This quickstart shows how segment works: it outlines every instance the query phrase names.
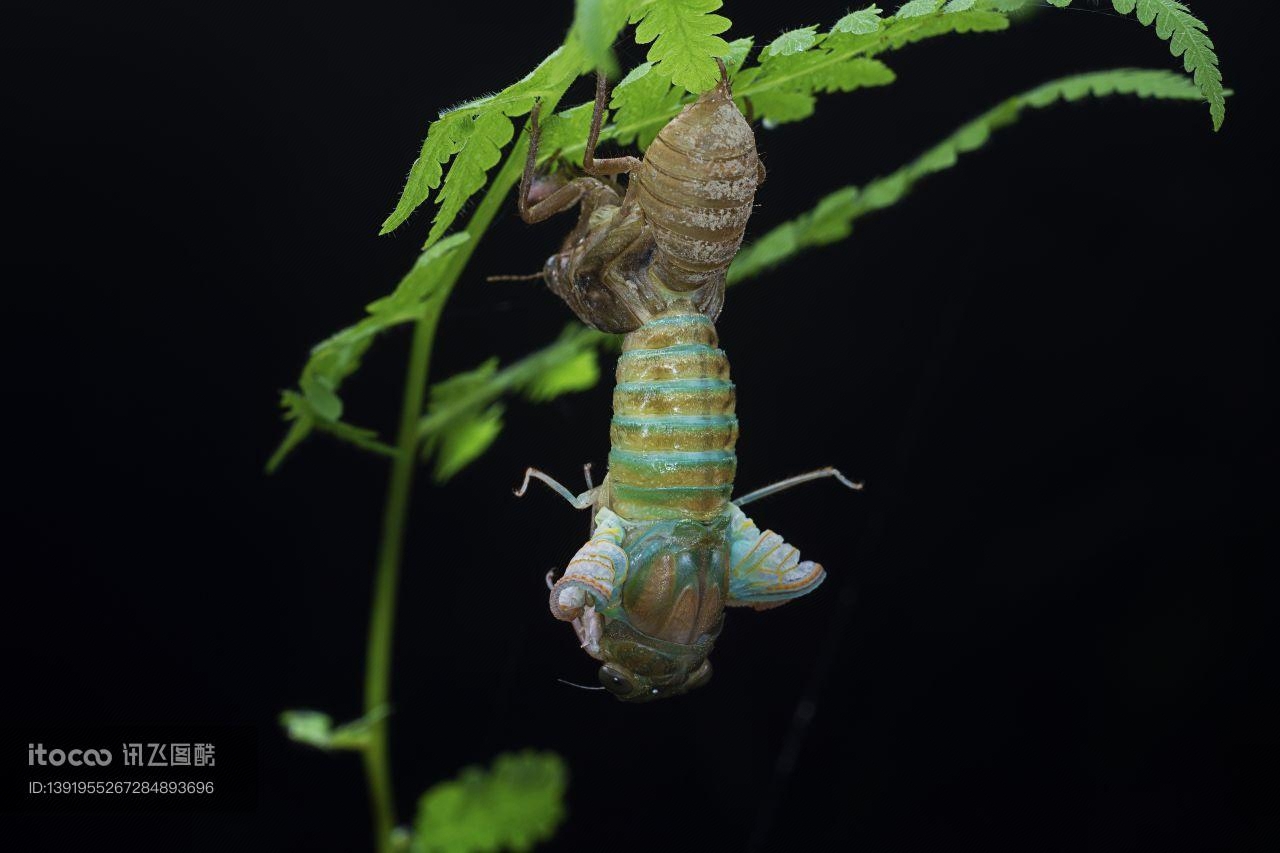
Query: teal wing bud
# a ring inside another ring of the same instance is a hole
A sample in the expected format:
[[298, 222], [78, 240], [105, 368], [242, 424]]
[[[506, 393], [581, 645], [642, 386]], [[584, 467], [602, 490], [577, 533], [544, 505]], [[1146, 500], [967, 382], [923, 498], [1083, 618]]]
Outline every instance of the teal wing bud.
[[734, 504], [730, 512], [730, 576], [727, 606], [750, 606], [760, 610], [776, 606], [806, 594], [817, 588], [825, 578], [825, 571], [821, 565], [811, 561], [800, 561], [800, 551], [772, 531], [761, 532], [750, 518]]

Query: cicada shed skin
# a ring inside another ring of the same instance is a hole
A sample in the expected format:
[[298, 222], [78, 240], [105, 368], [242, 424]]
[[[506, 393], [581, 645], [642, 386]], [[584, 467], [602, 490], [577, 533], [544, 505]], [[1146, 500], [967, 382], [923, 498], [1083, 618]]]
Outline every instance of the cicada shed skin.
[[[743, 504], [800, 482], [830, 476], [859, 489], [833, 469], [822, 469], [732, 500], [738, 431], [734, 385], [713, 323], [723, 306], [726, 270], [738, 250], [762, 176], [752, 129], [736, 106], [722, 64], [722, 82], [688, 106], [659, 133], [643, 157], [593, 158], [607, 97], [603, 77], [598, 81], [596, 108], [584, 159], [585, 175], [551, 184], [536, 176], [537, 112], [533, 115], [530, 150], [520, 194], [520, 213], [532, 223], [579, 204], [581, 217], [561, 249], [544, 265], [543, 280], [589, 326], [625, 335], [616, 373], [608, 473], [600, 485], [576, 496], [541, 472], [530, 468], [518, 495], [533, 477], [545, 481], [579, 508], [594, 510], [593, 534], [550, 588], [552, 615], [573, 625], [583, 648], [600, 662], [600, 684], [623, 701], [645, 701], [680, 694], [706, 683], [711, 675], [709, 655], [723, 625], [725, 607], [771, 608], [810, 592], [824, 580], [825, 571], [772, 531], [761, 532], [740, 508]], [[612, 178], [628, 172], [625, 192]]]

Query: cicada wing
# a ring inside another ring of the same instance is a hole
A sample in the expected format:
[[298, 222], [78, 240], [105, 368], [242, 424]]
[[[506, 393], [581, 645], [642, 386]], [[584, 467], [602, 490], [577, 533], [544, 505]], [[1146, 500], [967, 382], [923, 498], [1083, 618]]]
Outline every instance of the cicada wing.
[[773, 531], [762, 531], [736, 506], [731, 528], [730, 551], [731, 566], [727, 606], [750, 606], [760, 610], [774, 607], [811, 592], [825, 580], [825, 571], [821, 565], [811, 561], [800, 561], [800, 551]]

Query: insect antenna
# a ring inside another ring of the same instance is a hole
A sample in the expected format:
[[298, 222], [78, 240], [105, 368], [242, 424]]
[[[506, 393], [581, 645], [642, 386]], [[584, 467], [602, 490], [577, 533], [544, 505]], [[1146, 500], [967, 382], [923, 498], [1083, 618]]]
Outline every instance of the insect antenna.
[[525, 275], [498, 275], [486, 276], [485, 282], [511, 281], [522, 281], [540, 279], [544, 276], [540, 270], [539, 272]]
[[582, 685], [559, 678], [555, 679], [561, 683], [578, 689], [590, 691], [601, 691], [606, 689], [604, 686], [590, 686]]

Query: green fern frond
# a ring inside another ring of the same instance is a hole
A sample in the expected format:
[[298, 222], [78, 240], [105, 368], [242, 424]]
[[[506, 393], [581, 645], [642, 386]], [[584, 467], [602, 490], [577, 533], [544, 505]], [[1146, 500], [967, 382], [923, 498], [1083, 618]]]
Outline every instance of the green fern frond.
[[[728, 28], [728, 19], [710, 13], [721, 6], [720, 0], [605, 0], [579, 6], [596, 10], [591, 34], [576, 23], [569, 40], [522, 80], [498, 93], [457, 106], [433, 122], [396, 205], [381, 227], [381, 235], [396, 229], [436, 191], [437, 210], [425, 246], [429, 246], [447, 232], [468, 200], [486, 185], [488, 174], [514, 136], [513, 118], [529, 113], [535, 98], [541, 98], [547, 116], [575, 78], [596, 66], [606, 37], [598, 27], [620, 26], [625, 13], [636, 24], [637, 43], [653, 43], [646, 62], [623, 80], [637, 85], [631, 94], [616, 94], [614, 107], [622, 113], [601, 137], [644, 147], [689, 98], [685, 92], [704, 91], [718, 79], [715, 57], [726, 58], [731, 68], [740, 68], [752, 44], [750, 38], [726, 42], [716, 34]], [[824, 35], [812, 27], [786, 33], [763, 50], [758, 65], [736, 72], [736, 92], [743, 104], [747, 100], [771, 124], [798, 120], [812, 113], [816, 95], [893, 82], [893, 73], [872, 56], [943, 33], [991, 31], [1008, 27], [1007, 17], [985, 9], [953, 10], [930, 0], [931, 8], [883, 19], [876, 5], [844, 16]], [[580, 159], [585, 140], [579, 136], [572, 145], [543, 145], [547, 156], [559, 149], [570, 160]], [[569, 111], [574, 119], [585, 120], [590, 106], [581, 105]]]
[[[1161, 40], [1169, 42], [1169, 49], [1174, 58], [1182, 58], [1184, 70], [1191, 76], [1205, 100], [1209, 103], [1211, 118], [1215, 131], [1220, 130], [1225, 118], [1227, 92], [1224, 87], [1219, 61], [1205, 23], [1194, 16], [1185, 4], [1176, 0], [1112, 0], [1112, 6], [1120, 14], [1127, 15], [1136, 11], [1138, 19], [1143, 26], [1155, 26], [1156, 34]], [[1053, 6], [1067, 8], [1074, 0], [1048, 0]]]
[[745, 109], [749, 107], [770, 126], [805, 119], [814, 112], [817, 94], [851, 91], [860, 87], [888, 85], [896, 79], [892, 71], [873, 56], [934, 36], [950, 33], [998, 31], [1008, 27], [1008, 18], [991, 10], [944, 7], [941, 0], [918, 0], [905, 6], [894, 16], [882, 19], [878, 5], [844, 15], [824, 34], [811, 27], [785, 32], [761, 51], [758, 65], [744, 69], [735, 78], [735, 95]]
[[646, 0], [637, 5], [630, 17], [630, 22], [636, 24], [635, 41], [641, 45], [653, 43], [646, 57], [658, 74], [676, 86], [695, 94], [708, 90], [720, 79], [715, 59], [725, 57], [729, 44], [718, 35], [731, 27], [729, 19], [712, 13], [723, 5], [722, 0]]
[[414, 210], [428, 200], [431, 192], [439, 188], [438, 205], [426, 247], [438, 240], [451, 225], [467, 200], [486, 185], [488, 172], [500, 159], [502, 150], [514, 136], [513, 118], [528, 113], [536, 99], [541, 99], [551, 112], [573, 80], [590, 68], [590, 62], [576, 40], [571, 40], [554, 52], [526, 77], [496, 94], [469, 102], [444, 113], [430, 127], [420, 155], [411, 168], [406, 185], [393, 211], [383, 223], [379, 234], [387, 234], [403, 223]]
[[731, 285], [777, 265], [808, 248], [833, 243], [850, 236], [855, 219], [900, 202], [920, 179], [957, 165], [960, 155], [984, 146], [994, 131], [1016, 122], [1026, 108], [1044, 108], [1057, 102], [1124, 94], [1145, 98], [1200, 101], [1200, 92], [1193, 82], [1178, 74], [1162, 70], [1120, 69], [1072, 76], [1052, 81], [1009, 99], [966, 124], [912, 162], [885, 177], [874, 180], [863, 187], [847, 186], [824, 197], [812, 210], [769, 231], [740, 251], [727, 274]]
[[365, 318], [333, 335], [313, 348], [299, 378], [298, 391], [283, 391], [281, 403], [291, 427], [267, 465], [268, 471], [274, 471], [292, 451], [314, 430], [325, 432], [364, 448], [394, 455], [396, 451], [376, 440], [376, 433], [342, 422], [343, 402], [338, 395], [342, 382], [359, 368], [361, 360], [376, 335], [394, 326], [419, 320], [426, 312], [440, 310], [439, 298], [447, 256], [471, 238], [465, 233], [460, 233], [438, 243], [423, 254], [391, 294], [368, 304]]

